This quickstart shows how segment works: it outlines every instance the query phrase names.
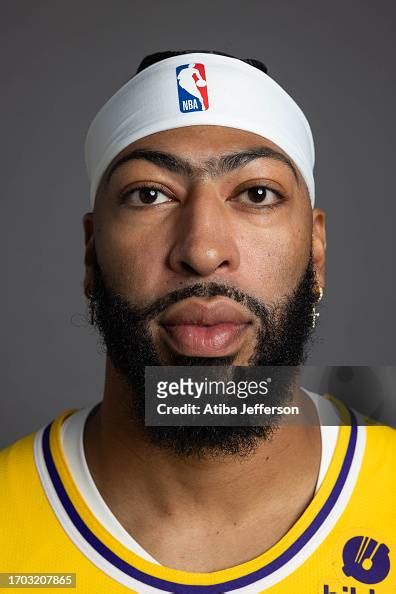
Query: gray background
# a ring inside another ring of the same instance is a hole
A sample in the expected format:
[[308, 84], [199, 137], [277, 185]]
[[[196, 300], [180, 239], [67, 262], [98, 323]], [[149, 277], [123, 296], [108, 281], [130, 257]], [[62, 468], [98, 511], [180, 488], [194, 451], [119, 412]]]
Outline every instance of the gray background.
[[342, 378], [326, 366], [312, 375], [315, 381], [327, 375], [334, 392], [346, 385], [354, 398], [395, 397], [396, 372], [389, 367], [381, 371], [376, 366], [396, 365], [394, 342], [395, 248], [394, 147], [395, 125], [394, 27], [396, 6], [392, 1], [269, 1], [201, 0], [195, 3], [180, 1], [85, 0], [59, 1], [2, 0], [0, 17], [1, 29], [2, 198], [0, 228], [1, 288], [1, 360], [0, 446], [42, 425], [62, 410], [101, 399], [104, 361], [96, 336], [84, 320], [86, 310], [82, 292], [83, 256], [82, 214], [89, 209], [88, 189], [83, 160], [83, 143], [86, 130], [98, 107], [132, 75], [144, 54], [167, 49], [217, 49], [243, 57], [258, 57], [268, 64], [270, 74], [292, 94], [306, 112], [315, 134], [317, 155], [317, 205], [325, 209], [328, 217], [328, 280], [317, 343], [310, 362], [316, 365], [369, 365]]

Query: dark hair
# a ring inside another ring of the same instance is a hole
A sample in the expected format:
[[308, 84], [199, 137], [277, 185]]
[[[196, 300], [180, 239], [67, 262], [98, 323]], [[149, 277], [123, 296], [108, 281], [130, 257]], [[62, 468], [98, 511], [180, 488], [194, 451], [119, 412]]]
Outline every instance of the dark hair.
[[208, 50], [179, 50], [174, 51], [166, 51], [150, 54], [143, 58], [137, 70], [136, 74], [154, 64], [170, 57], [193, 53], [203, 53], [219, 55], [238, 59], [256, 68], [265, 73], [268, 72], [266, 65], [262, 61], [252, 58], [246, 58], [242, 59], [220, 51]]

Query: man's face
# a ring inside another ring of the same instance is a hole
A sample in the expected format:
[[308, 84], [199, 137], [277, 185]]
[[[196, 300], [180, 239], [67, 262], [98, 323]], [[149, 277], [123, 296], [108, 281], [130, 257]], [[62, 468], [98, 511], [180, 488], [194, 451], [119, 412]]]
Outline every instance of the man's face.
[[[272, 143], [254, 134], [217, 126], [194, 126], [154, 134], [130, 145], [113, 161], [103, 179], [96, 200], [94, 214], [84, 216], [86, 239], [86, 290], [90, 293], [98, 284], [112, 292], [111, 300], [102, 300], [101, 320], [123, 345], [114, 359], [126, 360], [130, 334], [130, 357], [139, 347], [133, 339], [139, 325], [140, 341], [150, 346], [147, 364], [212, 364], [231, 363], [235, 365], [264, 364], [298, 364], [311, 322], [310, 316], [313, 300], [312, 273], [320, 286], [324, 286], [324, 259], [325, 241], [323, 213], [317, 209], [312, 210], [305, 185], [300, 175], [284, 153]], [[298, 351], [295, 360], [286, 357], [294, 350]], [[135, 327], [126, 330], [128, 321]], [[278, 361], [272, 360], [275, 351]]]

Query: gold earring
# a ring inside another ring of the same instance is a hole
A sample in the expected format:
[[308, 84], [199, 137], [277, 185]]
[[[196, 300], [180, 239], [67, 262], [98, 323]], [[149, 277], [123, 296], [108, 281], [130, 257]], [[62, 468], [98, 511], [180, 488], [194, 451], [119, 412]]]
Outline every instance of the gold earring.
[[312, 310], [312, 328], [314, 329], [316, 326], [316, 319], [320, 317], [320, 313], [316, 311], [316, 305], [322, 300], [323, 294], [323, 288], [319, 286], [318, 289], [318, 295], [316, 303], [313, 307]]

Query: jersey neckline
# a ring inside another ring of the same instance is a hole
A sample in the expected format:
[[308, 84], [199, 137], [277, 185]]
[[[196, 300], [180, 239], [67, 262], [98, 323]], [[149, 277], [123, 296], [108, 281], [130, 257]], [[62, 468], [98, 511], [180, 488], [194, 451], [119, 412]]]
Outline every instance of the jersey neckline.
[[[130, 550], [134, 552], [139, 556], [156, 564], [162, 565], [148, 553], [120, 523], [107, 504], [98, 490], [87, 464], [84, 447], [84, 430], [87, 420], [98, 407], [100, 403], [95, 403], [78, 410], [65, 419], [61, 427], [61, 442], [63, 454], [70, 472], [76, 485], [87, 505], [100, 523], [119, 541]], [[321, 460], [314, 495], [318, 491], [332, 459], [338, 436], [339, 424], [339, 414], [334, 404], [328, 399], [304, 388], [301, 388], [311, 399], [316, 408], [319, 419], [321, 434]]]
[[336, 400], [342, 418], [349, 417], [351, 423], [340, 426], [336, 448], [327, 473], [317, 493], [295, 524], [279, 541], [264, 553], [249, 561], [230, 568], [208, 573], [188, 572], [174, 569], [148, 561], [128, 549], [110, 534], [92, 513], [81, 496], [67, 465], [61, 443], [61, 428], [64, 421], [74, 410], [66, 411], [42, 431], [36, 449], [36, 456], [41, 459], [39, 472], [45, 491], [51, 488], [54, 509], [63, 526], [68, 521], [78, 533], [87, 548], [95, 551], [95, 555], [131, 578], [152, 588], [177, 594], [211, 594], [238, 590], [289, 567], [296, 567], [296, 558], [300, 557], [304, 549], [312, 549], [312, 540], [323, 538], [324, 526], [328, 532], [335, 524], [340, 514], [334, 512], [342, 498], [344, 509], [349, 498], [345, 496], [345, 484], [353, 479], [351, 471], [357, 448], [358, 433], [364, 427], [358, 427], [354, 413]]

